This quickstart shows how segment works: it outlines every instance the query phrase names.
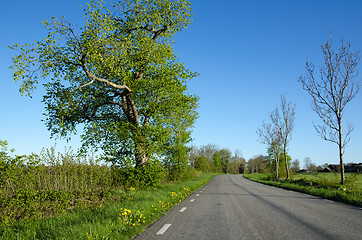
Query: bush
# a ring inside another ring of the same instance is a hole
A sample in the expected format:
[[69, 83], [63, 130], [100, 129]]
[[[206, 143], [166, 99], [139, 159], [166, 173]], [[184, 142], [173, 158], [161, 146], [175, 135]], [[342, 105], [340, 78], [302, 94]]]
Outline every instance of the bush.
[[189, 167], [186, 167], [182, 169], [178, 168], [174, 168], [168, 171], [168, 180], [171, 181], [175, 181], [179, 182], [188, 181], [193, 179], [197, 176], [201, 176], [201, 172]]
[[119, 173], [115, 175], [119, 176], [119, 178], [122, 185], [129, 187], [148, 188], [160, 184], [165, 181], [166, 175], [166, 171], [162, 165], [159, 161], [149, 161], [149, 163], [144, 165], [140, 167], [131, 167], [123, 168], [119, 169]]
[[353, 174], [348, 177], [346, 177], [345, 183], [343, 187], [349, 191], [354, 191], [358, 188], [358, 184], [357, 182], [358, 178], [358, 174]]

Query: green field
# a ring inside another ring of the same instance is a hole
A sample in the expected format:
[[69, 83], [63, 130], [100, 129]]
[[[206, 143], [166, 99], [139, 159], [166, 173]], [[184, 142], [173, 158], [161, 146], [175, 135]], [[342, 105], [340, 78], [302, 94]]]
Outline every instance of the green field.
[[324, 198], [359, 206], [362, 206], [362, 174], [346, 174], [346, 184], [342, 187], [340, 184], [340, 175], [337, 173], [318, 173], [316, 174], [298, 174], [294, 175], [291, 181], [282, 180], [276, 181], [273, 180], [273, 176], [268, 174], [244, 174], [244, 177], [254, 181], [282, 188], [288, 189], [322, 197]]
[[[337, 185], [340, 183], [341, 178], [340, 173], [306, 173], [304, 174], [295, 174], [293, 177], [294, 180], [304, 179], [312, 181], [318, 181], [323, 180], [328, 181]], [[356, 178], [354, 183], [357, 190], [362, 191], [362, 174], [345, 173], [345, 175], [348, 185], [348, 181], [353, 178], [353, 179]]]

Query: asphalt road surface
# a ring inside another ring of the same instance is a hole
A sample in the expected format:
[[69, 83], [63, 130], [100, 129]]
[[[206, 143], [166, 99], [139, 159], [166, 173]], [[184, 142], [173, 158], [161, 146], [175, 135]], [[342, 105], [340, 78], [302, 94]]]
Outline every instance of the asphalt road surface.
[[240, 175], [221, 175], [214, 178], [171, 210], [163, 217], [150, 226], [135, 239], [139, 240], [146, 239], [165, 239], [169, 240], [178, 239], [193, 239], [197, 240], [204, 239], [216, 239], [220, 240], [227, 239], [306, 239], [362, 239], [362, 209], [354, 206], [343, 204], [304, 194], [272, 187], [247, 180]]

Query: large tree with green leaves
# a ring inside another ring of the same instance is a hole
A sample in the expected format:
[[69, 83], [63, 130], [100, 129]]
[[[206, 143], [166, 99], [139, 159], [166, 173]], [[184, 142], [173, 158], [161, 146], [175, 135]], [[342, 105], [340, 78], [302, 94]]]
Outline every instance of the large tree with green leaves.
[[[85, 10], [86, 24], [80, 29], [64, 19], [53, 18], [42, 23], [48, 28], [48, 35], [45, 39], [21, 46], [15, 45], [10, 47], [19, 50], [19, 54], [13, 58], [14, 79], [22, 81], [20, 93], [30, 95], [40, 81], [44, 83], [46, 93], [43, 100], [46, 106], [45, 122], [52, 135], [67, 137], [76, 132], [78, 126], [83, 127], [82, 141], [83, 145], [82, 149], [102, 149], [107, 159], [117, 163], [134, 163], [138, 166], [145, 164], [155, 154], [163, 154], [165, 143], [173, 138], [174, 119], [182, 115], [189, 124], [193, 124], [195, 113], [198, 98], [187, 93], [186, 81], [191, 79], [197, 75], [187, 69], [177, 59], [171, 46], [173, 36], [191, 23], [190, 3], [184, 0], [124, 0], [116, 4], [107, 5], [102, 1], [92, 1]], [[184, 112], [193, 113], [185, 116]]]
[[191, 135], [191, 128], [194, 122], [198, 118], [198, 113], [194, 111], [194, 107], [190, 107], [189, 111], [185, 111], [181, 113], [173, 115], [171, 120], [171, 124], [168, 128], [172, 131], [172, 135], [164, 145], [165, 152], [164, 153], [164, 161], [170, 169], [177, 169], [181, 171], [187, 167], [189, 163], [189, 154], [192, 149], [191, 147], [186, 145], [192, 140]]

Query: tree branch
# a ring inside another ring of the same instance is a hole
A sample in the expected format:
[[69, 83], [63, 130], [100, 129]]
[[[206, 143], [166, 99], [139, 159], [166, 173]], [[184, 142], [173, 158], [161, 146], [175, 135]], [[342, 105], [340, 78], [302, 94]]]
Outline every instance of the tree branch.
[[96, 80], [94, 79], [91, 80], [91, 81], [74, 89], [69, 92], [72, 92], [83, 87], [87, 86], [91, 84]]

